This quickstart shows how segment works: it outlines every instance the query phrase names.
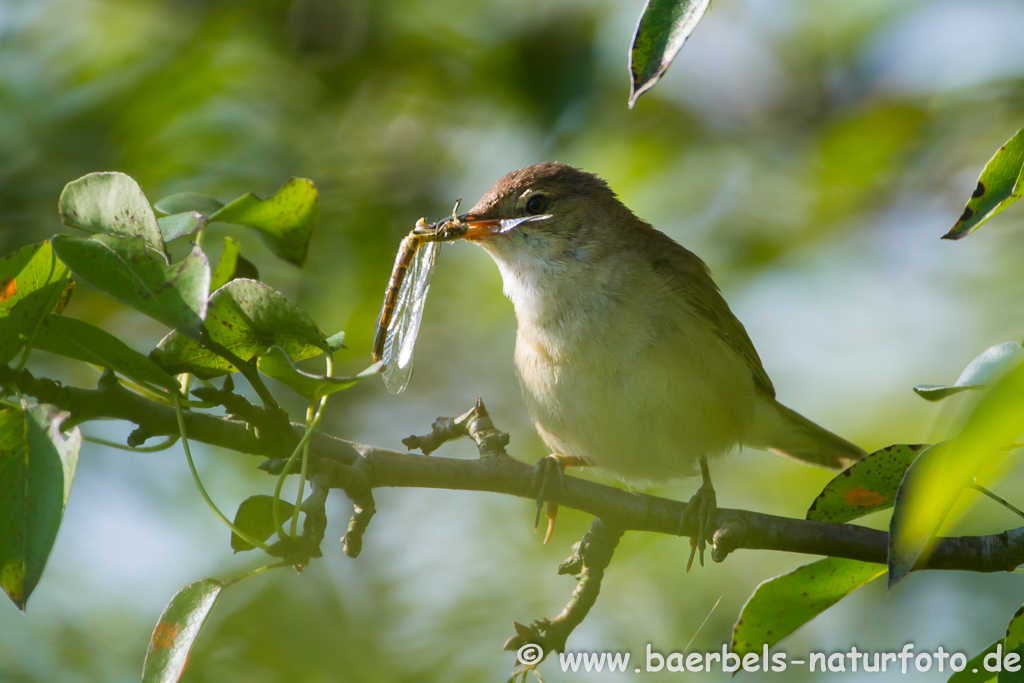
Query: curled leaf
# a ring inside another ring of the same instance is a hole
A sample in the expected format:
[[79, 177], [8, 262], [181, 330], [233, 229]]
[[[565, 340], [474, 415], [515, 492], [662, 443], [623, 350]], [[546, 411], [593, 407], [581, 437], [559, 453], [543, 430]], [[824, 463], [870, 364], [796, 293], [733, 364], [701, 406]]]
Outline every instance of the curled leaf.
[[300, 267], [305, 260], [312, 234], [319, 216], [319, 200], [316, 188], [312, 181], [300, 178], [292, 178], [273, 195], [263, 200], [250, 193], [235, 200], [209, 216], [209, 222], [217, 221], [247, 226], [256, 230], [260, 237], [277, 256]]
[[923, 398], [929, 401], [937, 401], [963, 391], [979, 389], [993, 383], [1024, 362], [1024, 348], [1019, 342], [1006, 342], [991, 347], [974, 358], [966, 367], [953, 385], [919, 385], [914, 387], [914, 391]]
[[629, 66], [631, 77], [631, 92], [628, 107], [633, 107], [640, 95], [652, 88], [665, 73], [710, 6], [711, 0], [648, 0], [637, 25], [630, 53]]
[[1024, 129], [1021, 129], [997, 151], [984, 168], [975, 189], [962, 214], [951, 230], [942, 238], [957, 240], [966, 236], [975, 230], [983, 223], [1016, 201], [1024, 191]]
[[149, 249], [165, 254], [164, 241], [153, 210], [143, 192], [134, 179], [122, 173], [112, 172], [90, 173], [66, 185], [58, 201], [58, 209], [63, 222], [70, 227], [77, 228], [89, 233], [111, 235], [119, 237], [141, 237]]

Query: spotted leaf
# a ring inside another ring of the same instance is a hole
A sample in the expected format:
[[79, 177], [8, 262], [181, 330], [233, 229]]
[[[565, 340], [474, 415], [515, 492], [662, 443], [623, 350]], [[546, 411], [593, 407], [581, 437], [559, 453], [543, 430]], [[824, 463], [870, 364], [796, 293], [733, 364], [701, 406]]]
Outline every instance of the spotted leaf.
[[764, 646], [771, 647], [860, 587], [884, 574], [886, 570], [882, 565], [840, 558], [829, 557], [800, 567], [793, 571], [768, 580], [759, 585], [744, 606], [733, 630], [732, 651], [740, 656], [752, 652], [761, 652]]
[[143, 683], [173, 683], [179, 680], [187, 665], [190, 652], [193, 645], [225, 586], [223, 581], [216, 579], [203, 579], [186, 586], [178, 592], [164, 609], [152, 634], [145, 660], [142, 678]]
[[891, 507], [905, 472], [924, 446], [899, 444], [876, 451], [864, 457], [839, 474], [828, 483], [812, 504], [806, 516], [809, 520], [844, 523], [873, 512]]
[[640, 95], [652, 88], [665, 73], [710, 6], [711, 0], [648, 0], [636, 28], [630, 53], [629, 66], [631, 78], [631, 92], [628, 107], [633, 107]]
[[1017, 200], [1024, 190], [1024, 129], [1021, 129], [997, 151], [984, 168], [974, 191], [961, 216], [953, 227], [943, 238], [957, 240], [966, 236], [975, 230], [983, 223]]

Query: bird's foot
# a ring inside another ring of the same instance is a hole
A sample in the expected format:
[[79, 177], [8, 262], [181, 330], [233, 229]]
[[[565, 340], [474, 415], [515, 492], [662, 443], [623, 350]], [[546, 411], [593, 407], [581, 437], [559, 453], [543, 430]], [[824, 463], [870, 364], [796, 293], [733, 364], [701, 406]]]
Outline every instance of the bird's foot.
[[702, 458], [700, 462], [703, 482], [700, 488], [691, 498], [688, 503], [680, 525], [695, 517], [697, 524], [697, 532], [690, 537], [690, 545], [691, 549], [686, 569], [688, 573], [691, 569], [695, 555], [699, 554], [700, 565], [704, 567], [704, 554], [708, 539], [712, 538], [715, 530], [715, 514], [717, 510], [717, 503], [716, 494], [711, 482], [706, 459]]
[[[539, 527], [539, 523], [541, 511], [544, 506], [552, 479], [556, 482], [558, 494], [562, 496], [565, 492], [565, 468], [572, 466], [583, 466], [587, 464], [581, 457], [552, 454], [539, 460], [536, 465], [533, 477], [533, 485], [537, 492], [535, 523], [535, 532]], [[547, 502], [545, 511], [548, 522], [544, 540], [545, 545], [551, 537], [558, 509], [557, 503]]]

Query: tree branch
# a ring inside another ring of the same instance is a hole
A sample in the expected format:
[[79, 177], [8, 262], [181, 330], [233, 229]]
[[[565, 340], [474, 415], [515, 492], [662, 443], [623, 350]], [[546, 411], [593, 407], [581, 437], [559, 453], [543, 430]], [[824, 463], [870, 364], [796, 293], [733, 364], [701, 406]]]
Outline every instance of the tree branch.
[[[310, 469], [311, 476], [322, 472], [331, 487], [357, 491], [385, 487], [432, 488], [500, 493], [535, 500], [533, 467], [499, 454], [474, 461], [431, 457], [388, 450], [355, 443], [317, 432], [310, 443], [317, 457]], [[713, 560], [720, 561], [737, 549], [762, 549], [813, 555], [824, 555], [884, 564], [887, 557], [888, 533], [850, 524], [837, 524], [788, 518], [748, 511], [721, 509], [716, 512]], [[173, 408], [143, 398], [114, 383], [92, 390], [62, 386], [50, 380], [35, 378], [30, 373], [0, 366], [0, 383], [71, 412], [74, 421], [105, 418], [123, 419], [144, 428], [150, 436], [178, 434]], [[551, 502], [590, 514], [619, 529], [689, 535], [696, 531], [691, 523], [680, 526], [686, 503], [620, 489], [568, 476], [563, 490], [551, 491]], [[1024, 526], [997, 534], [939, 539], [932, 554], [914, 569], [963, 570], [981, 572], [1011, 571], [1024, 562]], [[239, 420], [187, 412], [186, 426], [190, 439], [246, 453], [278, 458], [281, 435], [262, 435]], [[291, 439], [298, 440], [305, 426], [293, 423]]]

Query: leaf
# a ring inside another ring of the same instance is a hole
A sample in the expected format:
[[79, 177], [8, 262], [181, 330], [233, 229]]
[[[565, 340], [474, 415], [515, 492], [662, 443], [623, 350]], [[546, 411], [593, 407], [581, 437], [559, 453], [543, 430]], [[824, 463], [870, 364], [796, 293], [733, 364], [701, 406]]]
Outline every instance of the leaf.
[[1001, 638], [993, 643], [984, 650], [967, 662], [963, 670], [954, 673], [947, 681], [947, 683], [985, 683], [996, 679], [996, 672], [989, 672], [984, 667], [984, 661], [987, 656], [1001, 648], [1003, 641]]
[[875, 451], [856, 462], [829, 482], [812, 504], [806, 515], [807, 520], [844, 523], [873, 512], [891, 507], [906, 470], [925, 446], [920, 444], [914, 445], [899, 444]]
[[[234, 525], [254, 538], [260, 541], [267, 541], [276, 530], [273, 517], [273, 496], [263, 495], [255, 495], [248, 498], [241, 503], [235, 515]], [[251, 550], [255, 547], [232, 532], [231, 537], [231, 547], [236, 553]], [[285, 501], [278, 500], [278, 509], [279, 515], [282, 520], [290, 518], [294, 512], [294, 505]]]
[[231, 280], [240, 278], [258, 280], [259, 274], [256, 266], [240, 255], [240, 247], [237, 241], [229, 237], [225, 237], [223, 250], [218, 265], [213, 274], [210, 286], [211, 292], [215, 291]]
[[1006, 457], [1006, 447], [1015, 442], [1024, 429], [1024, 365], [1020, 365], [994, 384], [981, 398], [973, 408], [960, 432], [951, 440], [932, 446], [921, 453], [908, 470], [897, 494], [893, 515], [890, 522], [889, 583], [890, 587], [902, 579], [919, 560], [927, 556], [935, 537], [963, 490], [972, 485], [976, 476]]
[[191, 253], [179, 262], [168, 265], [163, 256], [148, 249], [141, 238], [120, 238], [102, 235], [87, 239], [58, 234], [53, 241], [53, 247], [58, 256], [71, 270], [78, 280], [186, 335], [198, 339], [201, 325], [206, 313], [210, 276], [208, 260], [200, 248], [194, 247]]
[[760, 652], [764, 646], [771, 647], [860, 587], [885, 573], [885, 568], [881, 565], [840, 558], [829, 557], [800, 567], [792, 572], [767, 580], [759, 585], [744, 606], [733, 630], [732, 651], [741, 656], [750, 652]]
[[191, 649], [225, 586], [223, 581], [216, 579], [203, 579], [186, 586], [177, 593], [164, 609], [152, 634], [145, 660], [142, 678], [143, 683], [174, 683], [179, 680], [187, 665]]
[[966, 236], [975, 230], [983, 223], [1016, 201], [1020, 195], [1024, 193], [1024, 173], [1024, 128], [1022, 128], [996, 152], [983, 169], [976, 188], [963, 213], [950, 231], [942, 238], [957, 240]]
[[58, 307], [64, 299], [70, 280], [70, 275], [67, 269], [55, 256], [49, 240], [40, 243], [23, 247], [0, 260], [0, 363], [7, 364], [34, 334], [41, 320]]
[[296, 265], [302, 265], [307, 255], [309, 243], [319, 215], [319, 200], [317, 191], [312, 181], [300, 178], [292, 178], [272, 196], [266, 199], [260, 199], [250, 193], [235, 200], [208, 217], [210, 222], [217, 221], [247, 226], [255, 229], [268, 247], [280, 258]]
[[344, 346], [345, 333], [343, 330], [325, 339], [332, 352], [336, 352], [347, 347]]
[[181, 237], [196, 233], [204, 227], [206, 221], [202, 214], [193, 211], [180, 213], [161, 218], [157, 220], [164, 242], [170, 242]]
[[1024, 362], [1024, 348], [1019, 342], [1006, 342], [988, 348], [969, 363], [953, 385], [919, 385], [914, 387], [914, 391], [923, 398], [930, 401], [937, 401], [962, 391], [978, 389], [993, 383]]
[[[274, 345], [282, 347], [290, 357], [301, 360], [329, 350], [323, 335], [309, 315], [278, 292], [262, 283], [246, 279], [235, 279], [219, 289], [210, 297], [205, 326], [213, 340], [226, 347], [245, 362], [261, 355]], [[153, 360], [171, 374], [190, 372], [202, 378], [209, 378], [237, 371], [228, 361], [214, 354], [192, 339], [173, 331], [161, 341], [151, 355]]]
[[996, 672], [988, 671], [984, 665], [985, 657], [999, 651], [1001, 659], [1007, 652], [1016, 651], [1019, 655], [1024, 638], [1024, 606], [1014, 614], [1007, 627], [1005, 636], [994, 642], [984, 650], [967, 662], [963, 670], [954, 674], [948, 679], [948, 683], [982, 683], [996, 679]]
[[68, 415], [51, 405], [37, 405], [30, 408], [23, 401], [21, 406], [0, 410], [0, 520], [0, 585], [18, 608], [24, 612], [27, 601], [40, 579], [59, 527], [75, 473], [82, 438], [76, 427], [64, 435], [59, 428]]
[[233, 279], [240, 252], [240, 246], [237, 241], [229, 237], [225, 237], [222, 252], [217, 266], [212, 275], [210, 286], [211, 293], [226, 284]]
[[90, 173], [66, 185], [60, 196], [58, 207], [61, 218], [65, 225], [83, 230], [89, 233], [126, 237], [140, 236], [149, 248], [162, 254], [166, 253], [162, 235], [152, 208], [138, 184], [129, 176], [116, 172]]
[[710, 6], [712, 0], [647, 0], [634, 35], [629, 62], [631, 78], [631, 92], [628, 107], [633, 107], [640, 95], [652, 88], [665, 73]]
[[177, 380], [159, 367], [148, 357], [130, 348], [114, 336], [99, 328], [80, 320], [52, 315], [43, 320], [35, 341], [35, 346], [39, 349], [110, 369], [141, 383], [163, 388], [172, 393], [180, 393], [181, 389]]
[[170, 215], [188, 212], [197, 212], [207, 219], [225, 205], [217, 199], [202, 194], [191, 192], [172, 195], [160, 200], [153, 207], [158, 211], [166, 215]]
[[258, 359], [258, 370], [265, 375], [281, 382], [301, 395], [312, 401], [347, 388], [364, 378], [378, 374], [382, 366], [382, 361], [375, 364], [353, 377], [329, 377], [307, 373], [297, 368], [281, 347], [275, 346]]

